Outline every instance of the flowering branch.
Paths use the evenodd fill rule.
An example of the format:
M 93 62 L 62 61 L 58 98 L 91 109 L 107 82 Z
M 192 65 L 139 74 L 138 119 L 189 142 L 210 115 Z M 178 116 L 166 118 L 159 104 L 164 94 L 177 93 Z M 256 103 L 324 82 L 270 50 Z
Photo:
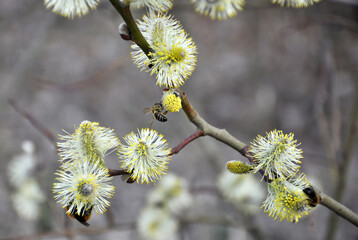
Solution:
M 183 148 L 192 141 L 202 136 L 204 136 L 204 132 L 203 130 L 199 130 L 197 131 L 185 139 L 179 144 L 176 147 L 172 148 L 171 153 L 168 155 L 173 155 L 179 153 L 182 148 Z
M 147 56 L 150 52 L 150 48 L 148 43 L 140 31 L 131 13 L 130 8 L 128 3 L 124 3 L 118 0 L 110 0 L 110 1 L 114 7 L 122 17 L 125 22 L 130 30 L 131 38 L 143 51 Z
M 182 101 L 183 110 L 190 121 L 196 126 L 204 132 L 204 135 L 208 135 L 229 146 L 241 153 L 244 157 L 248 158 L 250 162 L 254 162 L 252 158 L 248 153 L 248 146 L 244 143 L 234 137 L 224 129 L 220 129 L 213 126 L 206 122 L 196 111 L 190 103 L 186 95 L 183 91 L 179 90 Z M 318 199 L 320 199 L 319 203 L 323 205 L 334 212 L 338 215 L 344 218 L 356 226 L 358 226 L 358 215 L 343 205 L 322 192 L 318 190 L 312 186 L 318 196 Z

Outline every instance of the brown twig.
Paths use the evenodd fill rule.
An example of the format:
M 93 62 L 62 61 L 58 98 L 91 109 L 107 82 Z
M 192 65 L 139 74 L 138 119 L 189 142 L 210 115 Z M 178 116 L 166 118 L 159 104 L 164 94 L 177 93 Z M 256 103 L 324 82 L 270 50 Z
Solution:
M 197 131 L 185 139 L 179 144 L 173 148 L 172 149 L 170 154 L 168 155 L 173 155 L 179 153 L 181 149 L 185 147 L 188 144 L 198 138 L 202 136 L 204 136 L 204 132 L 201 130 L 199 130 Z
M 109 171 L 109 176 L 112 176 L 110 177 L 120 175 L 125 175 L 129 173 L 123 170 L 108 169 Z
M 56 138 L 51 131 L 47 128 L 38 120 L 33 116 L 26 110 L 19 105 L 15 100 L 11 99 L 10 98 L 9 102 L 12 107 L 20 114 L 26 119 L 30 122 L 31 125 L 35 128 L 51 142 L 51 144 L 57 148 L 57 142 Z

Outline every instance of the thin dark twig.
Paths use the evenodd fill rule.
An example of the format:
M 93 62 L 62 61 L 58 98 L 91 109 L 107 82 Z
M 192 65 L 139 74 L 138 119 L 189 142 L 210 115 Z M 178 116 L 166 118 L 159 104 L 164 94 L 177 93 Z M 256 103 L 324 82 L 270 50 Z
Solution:
M 202 136 L 204 136 L 204 132 L 201 130 L 199 130 L 197 131 L 185 139 L 179 144 L 173 148 L 172 149 L 170 154 L 168 155 L 173 155 L 179 153 L 181 149 L 185 147 L 188 144 L 198 138 Z
M 51 131 L 47 128 L 38 120 L 33 116 L 26 110 L 19 105 L 15 100 L 11 99 L 10 98 L 9 102 L 12 107 L 20 114 L 26 119 L 29 121 L 31 125 L 35 127 L 38 131 L 48 139 L 55 148 L 57 148 L 57 140 L 56 138 Z

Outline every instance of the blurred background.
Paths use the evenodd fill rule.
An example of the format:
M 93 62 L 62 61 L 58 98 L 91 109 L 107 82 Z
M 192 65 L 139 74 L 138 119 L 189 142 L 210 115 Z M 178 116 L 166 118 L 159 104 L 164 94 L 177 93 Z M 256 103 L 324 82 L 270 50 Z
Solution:
M 21 109 L 40 122 L 40 127 L 47 128 L 47 136 L 63 134 L 62 129 L 70 133 L 84 120 L 95 121 L 114 130 L 119 138 L 130 132 L 148 126 L 151 117 L 142 114 L 142 110 L 160 100 L 162 90 L 155 84 L 155 77 L 139 71 L 130 58 L 130 42 L 123 41 L 116 31 L 122 19 L 108 1 L 102 0 L 98 8 L 82 18 L 68 19 L 54 14 L 43 6 L 43 1 L 14 0 L 0 0 L 0 7 L 0 100 L 0 164 L 0 239 L 144 239 L 136 232 L 136 221 L 146 202 L 147 194 L 155 188 L 154 184 L 125 184 L 118 176 L 113 179 L 116 190 L 109 210 L 104 215 L 94 215 L 90 221 L 91 227 L 87 228 L 66 216 L 63 209 L 54 201 L 51 187 L 55 179 L 54 173 L 60 164 L 53 144 L 20 113 Z M 311 182 L 358 213 L 358 174 L 357 153 L 353 112 L 357 108 L 358 46 L 358 3 L 354 0 L 325 0 L 311 7 L 299 9 L 287 9 L 263 0 L 248 0 L 244 9 L 235 17 L 225 21 L 214 21 L 195 12 L 189 0 L 175 0 L 173 9 L 169 13 L 179 20 L 195 42 L 199 51 L 197 66 L 193 74 L 182 88 L 200 115 L 216 127 L 227 129 L 232 135 L 247 143 L 273 129 L 280 129 L 287 133 L 293 132 L 303 151 L 302 170 Z M 168 171 L 186 180 L 193 196 L 192 207 L 182 216 L 179 230 L 172 239 L 277 239 L 358 239 L 358 229 L 344 219 L 332 220 L 328 209 L 320 205 L 297 224 L 272 219 L 261 209 L 248 213 L 236 207 L 216 188 L 218 177 L 225 168 L 225 162 L 234 159 L 246 161 L 241 155 L 227 146 L 208 137 L 203 137 L 190 144 L 171 160 Z M 24 165 L 18 166 L 10 163 L 23 154 L 31 155 L 35 165 L 31 171 L 31 178 L 36 180 L 39 192 L 36 196 L 41 204 L 31 219 L 22 217 L 31 206 L 18 204 L 24 198 L 16 192 L 23 186 L 16 186 L 16 179 L 11 180 L 12 175 L 23 172 Z M 196 130 L 182 112 L 169 114 L 167 123 L 153 122 L 153 128 L 162 133 L 172 148 Z M 120 168 L 116 153 L 106 156 L 106 165 L 111 168 Z M 262 186 L 263 196 L 266 196 L 266 182 L 260 182 L 260 175 L 255 175 L 256 182 Z M 145 12 L 137 9 L 132 13 L 139 20 Z

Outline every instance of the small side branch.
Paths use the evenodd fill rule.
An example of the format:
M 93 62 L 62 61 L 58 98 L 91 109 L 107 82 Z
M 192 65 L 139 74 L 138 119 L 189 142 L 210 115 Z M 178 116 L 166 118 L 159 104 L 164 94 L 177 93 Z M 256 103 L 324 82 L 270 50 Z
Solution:
M 200 130 L 196 131 L 196 132 L 185 139 L 179 144 L 176 147 L 172 148 L 171 153 L 168 155 L 173 155 L 179 153 L 182 148 L 183 148 L 188 144 L 194 140 L 202 136 L 204 136 L 204 131 Z

